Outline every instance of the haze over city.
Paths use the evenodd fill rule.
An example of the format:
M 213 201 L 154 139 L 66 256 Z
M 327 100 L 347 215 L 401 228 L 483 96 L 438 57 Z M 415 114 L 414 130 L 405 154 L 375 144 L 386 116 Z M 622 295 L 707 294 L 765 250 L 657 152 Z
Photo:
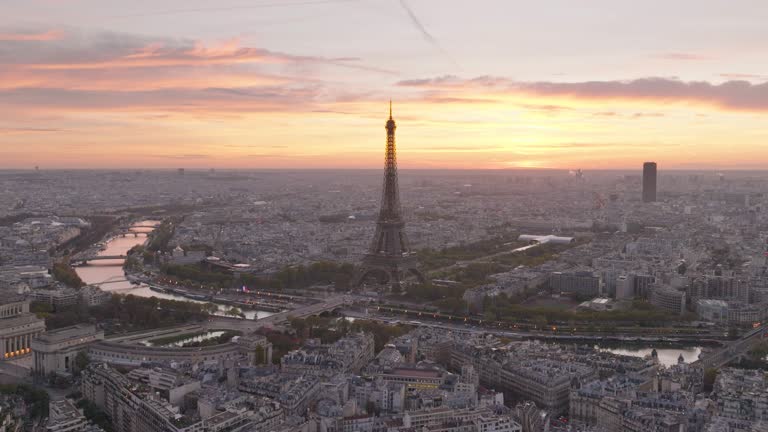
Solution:
M 401 167 L 479 169 L 528 168 L 590 169 L 631 168 L 650 158 L 661 158 L 668 169 L 759 169 L 768 162 L 765 125 L 768 90 L 764 40 L 768 40 L 768 10 L 760 0 L 739 2 L 738 7 L 724 1 L 593 1 L 587 6 L 564 0 L 541 3 L 493 0 L 450 2 L 434 0 L 346 0 L 222 2 L 189 1 L 137 2 L 76 0 L 8 0 L 3 2 L 0 32 L 0 167 L 7 168 L 247 168 L 378 168 L 381 148 L 377 127 L 391 97 L 401 126 Z
M 222 1 L 0 0 L 0 432 L 768 432 L 768 75 L 764 49 L 768 34 L 768 7 L 761 1 L 595 1 L 279 0 Z

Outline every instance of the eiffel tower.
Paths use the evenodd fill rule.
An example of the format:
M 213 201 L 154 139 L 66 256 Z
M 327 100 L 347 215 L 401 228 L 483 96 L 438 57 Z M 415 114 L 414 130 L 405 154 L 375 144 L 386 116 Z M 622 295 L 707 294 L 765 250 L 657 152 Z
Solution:
M 406 234 L 404 230 L 405 224 L 402 217 L 398 183 L 395 138 L 396 124 L 392 117 L 392 105 L 390 100 L 390 116 L 386 123 L 387 137 L 385 159 L 385 165 L 381 205 L 376 225 L 375 233 L 367 253 L 364 257 L 353 281 L 354 287 L 360 287 L 367 276 L 378 276 L 379 280 L 389 284 L 393 290 L 398 291 L 402 288 L 400 283 L 410 272 L 421 281 L 425 280 L 418 269 L 417 258 L 410 248 Z

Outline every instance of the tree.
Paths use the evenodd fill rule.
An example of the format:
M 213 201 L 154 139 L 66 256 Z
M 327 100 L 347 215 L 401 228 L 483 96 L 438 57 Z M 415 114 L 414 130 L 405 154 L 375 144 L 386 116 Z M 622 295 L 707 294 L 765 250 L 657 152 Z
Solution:
M 111 421 L 104 411 L 94 403 L 86 399 L 81 399 L 76 404 L 77 407 L 83 409 L 83 415 L 89 420 L 102 428 L 105 432 L 111 432 L 113 429 Z
M 53 265 L 52 272 L 54 279 L 72 288 L 80 288 L 86 285 L 75 271 L 69 264 L 67 258 L 64 261 L 58 262 Z
M 77 371 L 81 371 L 85 369 L 88 365 L 90 361 L 90 360 L 85 351 L 79 351 L 74 360 L 74 363 Z
M 307 327 L 307 323 L 304 319 L 295 317 L 290 317 L 289 315 L 288 320 L 290 324 L 290 325 L 295 331 L 297 335 L 302 335 Z
M 445 299 L 439 300 L 434 303 L 439 309 L 455 314 L 465 314 L 467 311 L 467 302 L 460 298 L 447 298 Z
M 0 395 L 16 395 L 21 396 L 26 404 L 28 405 L 27 412 L 30 418 L 35 419 L 43 418 L 48 415 L 49 396 L 47 392 L 41 388 L 32 386 L 25 384 L 0 384 Z
M 533 317 L 533 322 L 536 326 L 536 327 L 540 329 L 546 326 L 548 322 L 546 317 L 542 315 L 538 315 Z
M 258 345 L 255 349 L 254 354 L 254 365 L 258 365 L 266 363 L 266 358 L 265 360 L 266 352 L 262 345 Z
M 42 314 L 49 314 L 54 312 L 53 306 L 47 302 L 34 301 L 30 303 L 30 312 L 35 313 L 39 316 Z
M 368 415 L 374 416 L 378 416 L 380 412 L 379 411 L 378 407 L 376 405 L 373 401 L 368 401 L 366 402 L 366 406 L 365 408 Z
M 718 372 L 718 370 L 714 368 L 710 368 L 705 370 L 704 374 L 703 383 L 703 390 L 706 392 L 711 392 L 715 383 Z

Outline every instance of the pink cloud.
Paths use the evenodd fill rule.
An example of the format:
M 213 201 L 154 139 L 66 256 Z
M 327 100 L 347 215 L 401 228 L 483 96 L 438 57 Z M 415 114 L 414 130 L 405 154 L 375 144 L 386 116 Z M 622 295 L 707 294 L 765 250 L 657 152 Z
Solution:
M 306 55 L 296 55 L 278 52 L 263 48 L 242 46 L 237 38 L 213 44 L 206 44 L 200 41 L 164 39 L 154 39 L 129 35 L 107 33 L 96 36 L 82 35 L 71 40 L 63 39 L 63 32 L 52 32 L 29 34 L 6 33 L 0 35 L 0 42 L 35 40 L 59 40 L 56 46 L 33 49 L 23 46 L 9 46 L 5 54 L 0 53 L 0 63 L 23 65 L 30 69 L 51 70 L 71 70 L 161 67 L 267 64 L 325 65 L 385 74 L 394 74 L 393 71 L 363 64 L 360 58 L 344 57 L 329 57 Z
M 671 103 L 702 103 L 726 110 L 768 112 L 768 83 L 754 84 L 747 81 L 733 80 L 717 84 L 704 81 L 685 81 L 667 78 L 646 78 L 624 81 L 548 82 L 526 82 L 496 77 L 479 77 L 465 80 L 454 76 L 444 76 L 434 78 L 399 81 L 398 86 L 425 89 L 429 95 L 436 91 L 480 91 L 492 94 L 516 94 L 545 97 L 560 97 L 584 100 L 614 100 L 649 101 Z

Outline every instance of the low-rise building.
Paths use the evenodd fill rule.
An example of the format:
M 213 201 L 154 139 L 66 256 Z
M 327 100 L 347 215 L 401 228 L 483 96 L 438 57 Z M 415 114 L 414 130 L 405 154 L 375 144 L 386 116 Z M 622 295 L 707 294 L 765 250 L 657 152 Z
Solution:
M 300 349 L 290 352 L 281 358 L 281 368 L 284 372 L 298 374 L 312 374 L 318 376 L 328 377 L 340 373 L 350 372 L 359 373 L 374 357 L 374 343 L 373 336 L 369 333 L 357 333 L 345 337 L 330 345 L 324 345 L 314 342 L 309 343 Z
M 46 432 L 92 432 L 103 431 L 97 426 L 90 424 L 83 414 L 82 410 L 78 409 L 70 399 L 64 399 L 63 400 L 53 401 L 49 403 L 49 416 L 46 425 Z
M 409 389 L 435 389 L 445 382 L 445 372 L 437 368 L 419 367 L 412 365 L 405 365 L 392 368 L 386 368 L 376 375 L 385 382 L 392 383 L 399 383 L 403 384 Z
M 312 374 L 297 376 L 288 374 L 276 373 L 265 376 L 246 379 L 241 378 L 238 389 L 244 392 L 274 399 L 279 402 L 288 416 L 295 415 L 304 415 L 306 410 L 315 399 L 321 388 L 319 379 Z
M 127 375 L 128 378 L 147 385 L 157 394 L 162 398 L 174 405 L 180 405 L 185 395 L 195 391 L 200 390 L 200 381 L 192 379 L 169 368 L 164 368 L 156 367 L 151 369 L 145 368 L 138 368 L 130 371 Z

